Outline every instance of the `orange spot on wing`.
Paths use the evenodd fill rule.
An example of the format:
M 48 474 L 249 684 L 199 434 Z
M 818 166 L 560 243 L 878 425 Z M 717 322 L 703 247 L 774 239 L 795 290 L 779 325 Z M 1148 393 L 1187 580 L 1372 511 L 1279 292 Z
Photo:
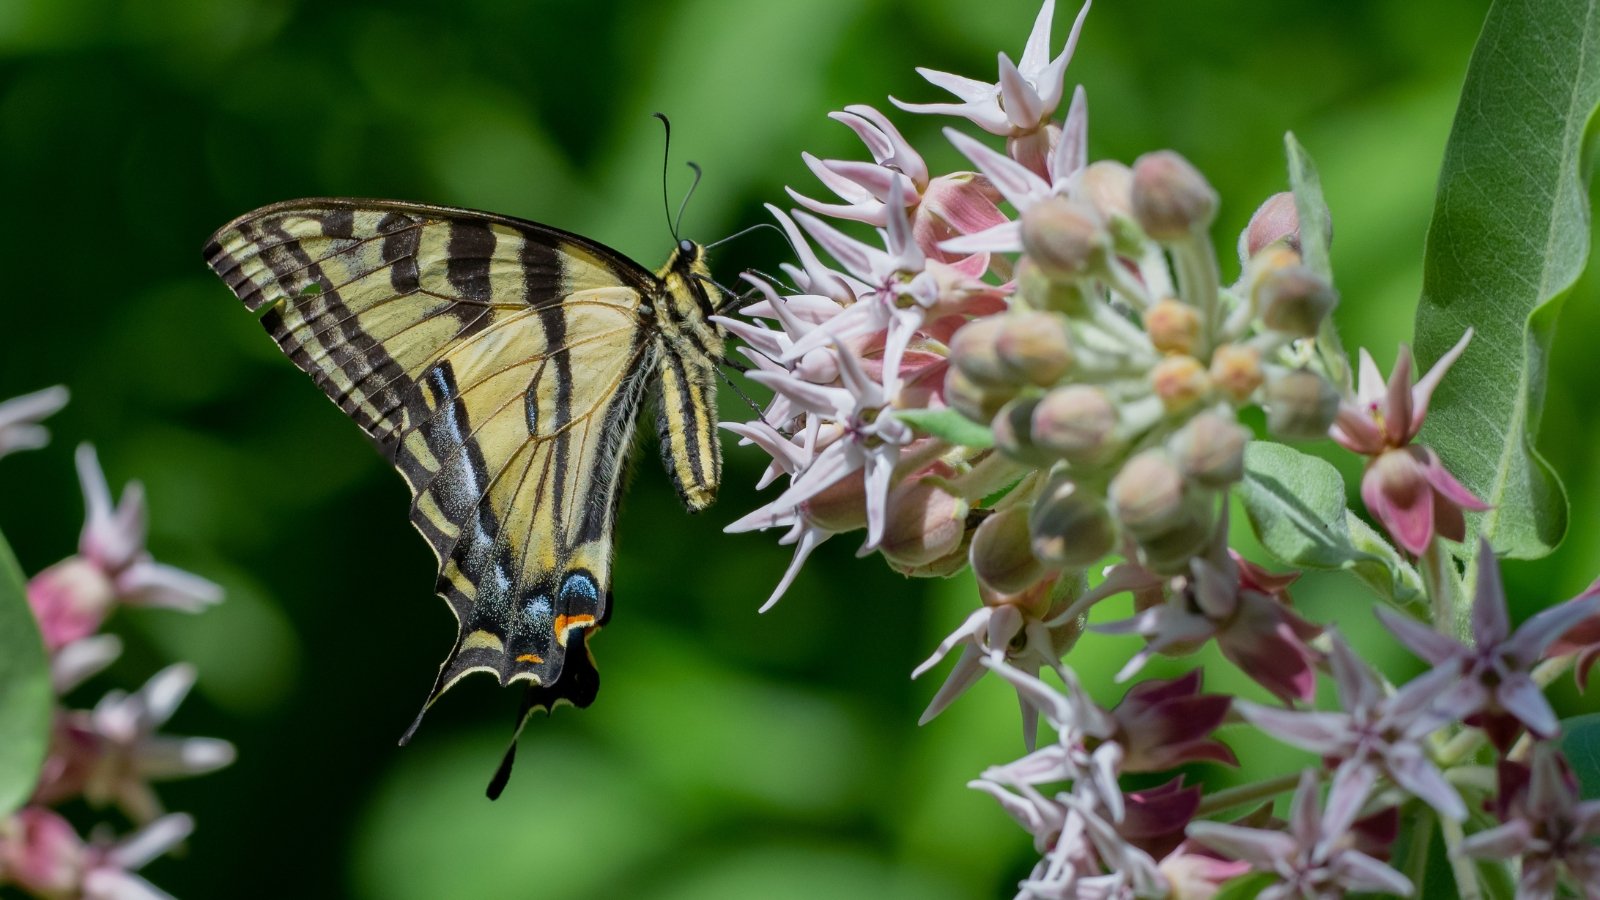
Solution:
M 554 629 L 558 642 L 564 646 L 571 630 L 592 626 L 595 622 L 595 616 L 584 614 L 575 616 L 557 615 L 554 624 Z
M 528 653 L 520 655 L 516 659 L 517 662 L 524 662 L 532 664 L 541 664 L 544 662 L 543 658 L 535 654 Z

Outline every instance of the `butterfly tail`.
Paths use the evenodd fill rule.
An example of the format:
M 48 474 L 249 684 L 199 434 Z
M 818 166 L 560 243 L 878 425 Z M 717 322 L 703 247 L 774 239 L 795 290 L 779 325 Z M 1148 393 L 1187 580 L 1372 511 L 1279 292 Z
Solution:
M 519 708 L 512 738 L 499 766 L 487 786 L 486 795 L 490 800 L 498 799 L 508 783 L 520 736 L 534 713 L 541 710 L 548 715 L 555 707 L 564 703 L 579 708 L 586 708 L 595 700 L 599 686 L 599 676 L 588 648 L 585 634 L 583 653 L 571 655 L 561 678 L 553 685 L 531 685 L 526 690 Z

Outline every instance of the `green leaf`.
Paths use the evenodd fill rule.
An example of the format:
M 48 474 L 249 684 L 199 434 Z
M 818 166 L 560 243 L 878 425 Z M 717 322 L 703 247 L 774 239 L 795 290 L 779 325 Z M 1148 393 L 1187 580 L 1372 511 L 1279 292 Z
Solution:
M 1217 893 L 1213 896 L 1213 900 L 1249 900 L 1258 896 L 1266 888 L 1278 882 L 1277 877 L 1270 873 L 1260 872 L 1252 872 L 1225 882 Z
M 1600 798 L 1600 713 L 1591 713 L 1563 720 L 1561 724 L 1562 734 L 1561 741 L 1562 749 L 1580 782 L 1582 798 L 1589 800 Z
M 1503 0 L 1492 7 L 1471 61 L 1443 163 L 1425 252 L 1423 292 L 1416 319 L 1416 350 L 1420 367 L 1440 358 L 1470 326 L 1477 330 L 1471 344 L 1438 391 L 1420 440 L 1438 451 L 1453 474 L 1493 508 L 1476 524 L 1503 555 L 1522 559 L 1546 556 L 1567 531 L 1567 500 L 1560 480 L 1535 448 L 1546 386 L 1547 357 L 1560 307 L 1588 257 L 1587 130 L 1600 96 L 1600 21 L 1596 0 Z
M 1267 551 L 1284 563 L 1307 569 L 1347 571 L 1385 600 L 1401 608 L 1425 603 L 1419 576 L 1379 534 L 1346 508 L 1344 482 L 1336 469 L 1325 461 L 1274 442 L 1252 441 L 1245 450 L 1245 478 L 1238 489 L 1253 529 Z
M 1328 226 L 1331 219 L 1322 191 L 1318 172 L 1310 157 L 1291 131 L 1284 136 L 1291 189 L 1294 196 L 1301 244 L 1301 256 L 1306 266 L 1330 284 L 1334 284 L 1330 255 L 1331 237 Z M 1332 315 L 1324 319 L 1318 331 L 1317 340 L 1323 360 L 1334 383 L 1348 386 L 1350 373 L 1346 357 Z
M 0 534 L 0 820 L 20 806 L 32 792 L 48 746 L 53 696 L 44 646 L 26 595 L 26 583 L 8 544 Z
M 952 408 L 945 408 L 936 410 L 920 409 L 897 410 L 892 414 L 918 431 L 946 441 L 952 444 L 981 449 L 994 447 L 994 436 L 988 427 L 973 422 Z

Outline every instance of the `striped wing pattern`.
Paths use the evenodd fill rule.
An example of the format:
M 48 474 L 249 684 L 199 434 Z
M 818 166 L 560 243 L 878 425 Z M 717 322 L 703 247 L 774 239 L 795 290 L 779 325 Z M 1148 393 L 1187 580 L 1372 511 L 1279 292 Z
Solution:
M 431 545 L 440 563 L 437 588 L 459 620 L 457 643 L 442 666 L 428 704 L 471 671 L 493 672 L 503 684 L 526 680 L 532 687 L 523 710 L 564 700 L 587 706 L 599 684 L 585 638 L 609 613 L 611 541 L 619 474 L 656 347 L 640 309 L 656 277 L 602 245 L 535 223 L 473 211 L 385 201 L 303 200 L 258 209 L 220 229 L 205 249 L 206 261 L 263 323 L 278 345 L 368 434 L 401 472 L 414 493 L 410 519 Z

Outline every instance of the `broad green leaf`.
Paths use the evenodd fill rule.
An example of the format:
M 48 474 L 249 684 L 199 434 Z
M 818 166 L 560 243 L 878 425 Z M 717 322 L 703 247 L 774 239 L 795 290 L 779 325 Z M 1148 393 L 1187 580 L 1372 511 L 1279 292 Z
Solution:
M 1334 284 L 1330 253 L 1331 239 L 1329 211 L 1323 196 L 1318 172 L 1310 157 L 1291 132 L 1284 134 L 1291 188 L 1295 200 L 1301 246 L 1301 256 L 1306 266 L 1330 285 Z M 1323 359 L 1335 384 L 1348 385 L 1349 369 L 1333 317 L 1324 318 L 1316 337 Z
M 994 437 L 989 428 L 971 421 L 954 409 L 945 408 L 936 410 L 916 409 L 899 410 L 894 412 L 895 417 L 905 422 L 918 431 L 941 439 L 953 444 L 980 449 L 994 447 Z
M 45 650 L 27 598 L 25 581 L 7 542 L 0 535 L 0 820 L 23 803 L 35 786 L 47 748 L 53 699 Z
M 1590 713 L 1561 721 L 1562 734 L 1561 741 L 1562 749 L 1580 782 L 1582 797 L 1587 800 L 1600 798 L 1600 713 Z
M 1600 21 L 1596 0 L 1502 0 L 1493 5 L 1474 53 L 1444 158 L 1425 252 L 1423 292 L 1416 319 L 1416 352 L 1421 368 L 1442 356 L 1470 326 L 1477 333 L 1436 394 L 1421 441 L 1438 450 L 1451 472 L 1492 507 L 1476 525 L 1504 556 L 1540 558 L 1559 544 L 1567 528 L 1567 499 L 1560 481 L 1536 449 L 1547 375 L 1547 356 L 1561 304 L 1587 262 L 1589 233 L 1585 141 L 1590 118 L 1600 100 Z
M 1281 444 L 1255 440 L 1246 447 L 1245 477 L 1238 490 L 1254 531 L 1267 551 L 1284 563 L 1308 569 L 1346 570 L 1389 603 L 1402 607 L 1425 603 L 1418 575 L 1379 534 L 1346 508 L 1344 481 L 1332 464 Z
M 1278 879 L 1270 873 L 1252 872 L 1225 882 L 1221 889 L 1213 896 L 1213 900 L 1249 900 L 1258 896 L 1266 888 L 1276 883 Z

